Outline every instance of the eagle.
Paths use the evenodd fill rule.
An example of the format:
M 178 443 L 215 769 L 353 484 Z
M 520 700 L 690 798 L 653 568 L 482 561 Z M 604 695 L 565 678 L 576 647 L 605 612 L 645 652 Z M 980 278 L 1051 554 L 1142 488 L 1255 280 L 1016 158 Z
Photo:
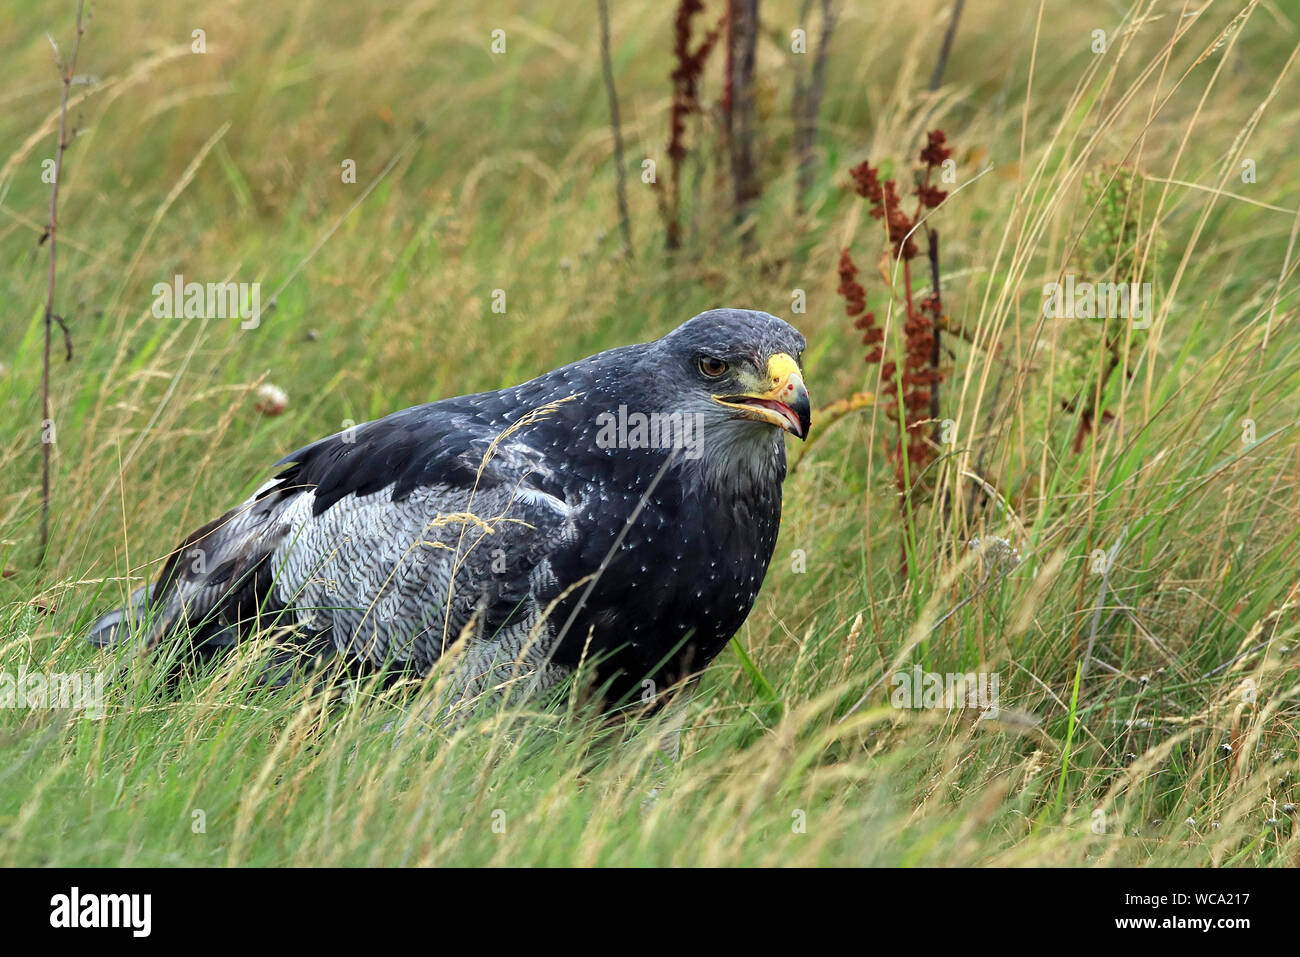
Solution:
M 444 657 L 455 701 L 471 703 L 517 690 L 537 695 L 586 666 L 607 704 L 647 697 L 696 675 L 721 652 L 752 609 L 777 543 L 786 466 L 784 434 L 807 438 L 811 403 L 801 374 L 805 338 L 786 321 L 764 312 L 725 308 L 701 313 L 658 340 L 604 351 L 509 388 L 445 399 L 406 409 L 308 444 L 274 464 L 279 471 L 241 504 L 190 534 L 169 554 L 156 578 L 91 626 L 91 644 L 149 649 L 177 635 L 189 660 L 206 660 L 254 634 L 275 634 L 279 669 L 264 679 L 279 684 L 305 662 L 310 670 L 331 659 L 354 672 L 427 676 Z

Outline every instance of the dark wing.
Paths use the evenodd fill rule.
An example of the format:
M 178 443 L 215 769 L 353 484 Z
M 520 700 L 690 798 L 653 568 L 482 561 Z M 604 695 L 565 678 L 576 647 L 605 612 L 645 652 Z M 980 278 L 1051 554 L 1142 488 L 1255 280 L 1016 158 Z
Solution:
M 111 613 L 92 629 L 92 640 L 114 639 L 125 616 L 148 615 L 147 638 L 156 640 L 182 618 L 197 627 L 196 642 L 227 644 L 272 613 L 285 612 L 288 622 L 366 664 L 409 663 L 422 672 L 468 629 L 474 642 L 491 643 L 507 635 L 516 643 L 561 586 L 549 566 L 548 554 L 577 535 L 576 519 L 585 488 L 566 484 L 566 477 L 528 440 L 535 423 L 494 416 L 495 393 L 409 409 L 313 443 L 280 461 L 285 470 L 234 510 L 190 536 L 170 558 L 149 596 L 135 599 L 136 611 Z

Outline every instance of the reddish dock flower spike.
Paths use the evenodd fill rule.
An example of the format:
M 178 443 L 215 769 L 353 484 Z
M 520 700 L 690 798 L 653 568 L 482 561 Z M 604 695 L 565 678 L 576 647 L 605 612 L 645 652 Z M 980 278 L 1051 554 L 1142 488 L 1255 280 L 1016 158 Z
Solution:
M 884 331 L 876 325 L 874 313 L 866 309 L 866 291 L 857 280 L 858 271 L 847 248 L 842 251 L 838 267 L 840 282 L 838 293 L 845 298 L 847 315 L 856 318 L 852 326 L 863 333 L 862 342 L 868 349 L 864 360 L 881 365 L 880 392 L 885 413 L 900 427 L 886 443 L 900 490 L 904 490 L 908 471 L 913 479 L 936 457 L 935 447 L 926 439 L 925 426 L 938 416 L 938 387 L 944 376 L 938 365 L 938 326 L 943 314 L 938 288 L 917 297 L 912 290 L 911 264 L 919 252 L 913 239 L 927 210 L 939 207 L 949 194 L 931 181 L 953 154 L 943 131 L 929 132 L 915 176 L 915 209 L 910 215 L 904 209 L 895 178 L 881 179 L 877 168 L 865 161 L 849 170 L 853 190 L 870 204 L 870 215 L 885 225 L 893 260 L 902 264 L 902 354 L 886 361 Z M 937 263 L 937 237 L 928 229 L 932 257 Z

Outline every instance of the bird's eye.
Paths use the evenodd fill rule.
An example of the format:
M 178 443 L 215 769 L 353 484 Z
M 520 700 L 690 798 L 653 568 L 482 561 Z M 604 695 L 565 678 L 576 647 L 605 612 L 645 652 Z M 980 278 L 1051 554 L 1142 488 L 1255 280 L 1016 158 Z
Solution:
M 702 374 L 709 378 L 717 378 L 726 373 L 729 367 L 728 363 L 724 360 L 716 357 L 708 356 L 701 356 L 698 360 L 698 366 Z

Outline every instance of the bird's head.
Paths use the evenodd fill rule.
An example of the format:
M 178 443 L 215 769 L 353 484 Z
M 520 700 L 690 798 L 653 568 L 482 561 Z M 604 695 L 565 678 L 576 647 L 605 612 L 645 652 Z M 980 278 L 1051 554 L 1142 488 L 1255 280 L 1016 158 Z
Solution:
M 789 432 L 802 440 L 806 438 L 810 424 L 810 398 L 802 377 L 801 358 L 807 342 L 795 328 L 779 318 L 763 312 L 734 309 L 717 309 L 697 315 L 660 341 L 668 361 L 676 365 L 677 381 L 681 384 L 683 405 L 707 410 L 707 420 L 716 426 L 725 421 L 760 424 Z
M 678 414 L 693 426 L 693 444 L 686 448 L 687 459 L 707 458 L 725 471 L 746 459 L 756 465 L 760 460 L 771 461 L 783 431 L 805 440 L 810 426 L 810 397 L 803 380 L 800 361 L 807 342 L 793 326 L 767 313 L 737 309 L 717 309 L 700 314 L 647 347 L 633 374 L 648 405 L 661 413 Z

